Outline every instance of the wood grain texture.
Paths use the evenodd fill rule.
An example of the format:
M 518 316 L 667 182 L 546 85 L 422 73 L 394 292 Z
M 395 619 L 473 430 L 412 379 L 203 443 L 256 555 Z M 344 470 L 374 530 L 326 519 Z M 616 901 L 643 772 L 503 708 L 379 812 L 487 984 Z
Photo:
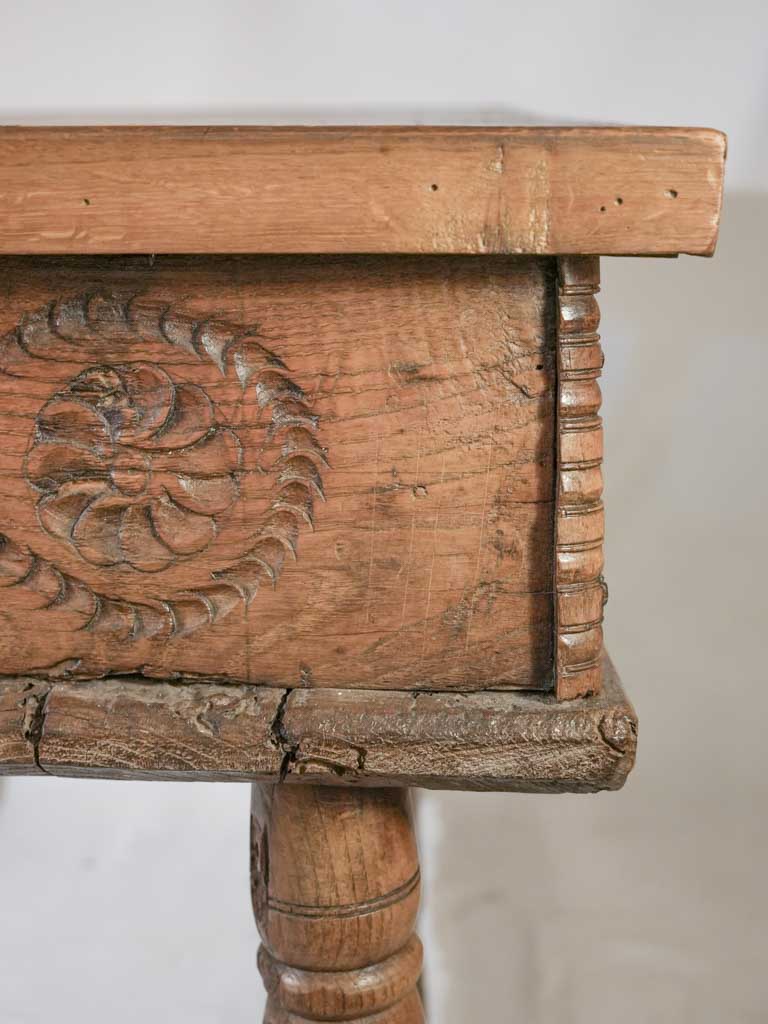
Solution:
M 555 379 L 554 262 L 535 258 L 136 258 L 5 259 L 0 287 L 0 576 L 0 666 L 9 675 L 62 672 L 84 678 L 128 671 L 161 678 L 200 676 L 272 686 L 413 689 L 548 688 L 552 686 Z
M 268 1024 L 310 1021 L 345 1021 L 375 1024 L 423 1024 L 424 1018 L 416 986 L 421 969 L 421 947 L 413 932 L 420 896 L 420 872 L 407 790 L 254 785 L 253 790 L 252 835 L 252 895 L 254 912 L 263 943 L 258 963 L 269 995 L 264 1021 Z
M 534 792 L 583 792 L 621 788 L 633 764 L 636 741 L 636 717 L 622 692 L 614 670 L 606 656 L 603 667 L 604 686 L 600 696 L 560 702 L 553 695 L 482 693 L 366 694 L 365 702 L 357 702 L 350 691 L 293 691 L 287 699 L 281 726 L 289 779 L 349 782 L 397 781 L 424 788 Z
M 272 1001 L 273 1008 L 280 1007 L 284 1012 L 315 1020 L 351 1019 L 366 1015 L 366 1020 L 377 1013 L 386 1016 L 373 1018 L 375 1022 L 400 1020 L 395 1014 L 404 1012 L 409 1006 L 398 1006 L 406 998 L 411 1005 L 416 1003 L 413 993 L 421 973 L 423 958 L 422 946 L 417 936 L 413 935 L 402 948 L 378 963 L 347 971 L 308 971 L 279 962 L 263 945 L 259 952 L 259 968 Z
M 713 254 L 717 234 L 725 157 L 725 137 L 719 132 L 695 128 L 211 128 L 4 128 L 0 129 L 0 252 L 22 254 L 236 252 L 266 253 L 635 254 Z
M 637 721 L 608 659 L 603 666 L 604 686 L 601 696 L 558 702 L 553 695 L 496 692 L 464 694 L 326 690 L 281 690 L 246 686 L 220 686 L 209 682 L 168 684 L 122 678 L 83 682 L 30 679 L 0 679 L 0 772 L 112 778 L 230 781 L 278 781 L 369 786 L 403 785 L 439 789 L 486 790 L 526 792 L 586 792 L 621 788 L 634 762 Z
M 604 509 L 602 499 L 603 428 L 600 415 L 601 395 L 598 381 L 604 361 L 598 331 L 600 313 L 595 294 L 599 289 L 599 257 L 578 256 L 558 260 L 558 294 L 557 479 L 555 583 L 556 676 L 555 688 L 558 698 L 569 699 L 600 691 L 603 642 L 602 620 L 607 591 L 603 576 Z
M 36 765 L 46 773 L 83 777 L 237 781 L 244 777 L 279 778 L 285 755 L 273 730 L 284 699 L 282 691 L 270 688 L 208 684 L 161 684 L 131 679 L 107 679 L 78 685 L 39 681 L 37 691 L 45 697 L 43 722 L 29 740 Z

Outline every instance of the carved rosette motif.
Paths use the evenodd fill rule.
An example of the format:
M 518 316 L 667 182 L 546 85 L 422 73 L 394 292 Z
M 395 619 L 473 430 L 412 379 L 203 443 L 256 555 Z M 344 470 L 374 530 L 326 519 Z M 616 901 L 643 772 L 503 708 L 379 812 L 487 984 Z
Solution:
M 26 478 L 40 495 L 37 505 L 39 521 L 48 533 L 72 544 L 85 560 L 97 566 L 128 565 L 145 572 L 161 571 L 181 558 L 202 552 L 216 536 L 216 515 L 224 512 L 237 500 L 242 456 L 240 441 L 233 430 L 216 423 L 211 402 L 202 387 L 185 383 L 177 385 L 163 369 L 144 362 L 86 369 L 50 400 L 36 418 L 34 439 L 26 460 Z
M 604 512 L 602 498 L 602 478 L 603 434 L 600 414 L 601 394 L 598 381 L 604 360 L 597 331 L 601 314 L 594 294 L 599 291 L 599 257 L 575 256 L 559 258 L 557 459 L 555 598 L 556 645 L 555 660 L 555 687 L 558 698 L 565 699 L 600 692 L 602 679 L 603 613 L 607 592 L 602 575 L 603 565 Z
M 38 520 L 46 533 L 69 545 L 91 566 L 156 572 L 202 553 L 216 538 L 218 518 L 238 501 L 243 464 L 242 446 L 235 429 L 218 421 L 213 403 L 201 386 L 175 381 L 169 372 L 152 362 L 88 365 L 45 403 L 37 416 L 25 464 L 26 478 L 37 498 Z M 263 345 L 256 327 L 190 317 L 161 302 L 94 291 L 55 302 L 28 315 L 0 341 L 0 369 L 9 372 L 28 359 L 48 359 L 63 344 L 76 352 L 78 345 L 120 335 L 176 347 L 215 364 L 222 375 L 236 379 L 244 392 L 251 388 L 259 408 L 269 413 L 267 437 L 280 451 L 272 468 L 273 496 L 249 550 L 235 562 L 212 572 L 209 582 L 190 591 L 172 593 L 157 601 L 128 601 L 104 594 L 7 536 L 0 536 L 0 586 L 24 586 L 43 595 L 49 608 L 79 612 L 83 628 L 130 640 L 187 633 L 220 620 L 234 609 L 250 603 L 264 584 L 276 585 L 287 558 L 296 558 L 300 529 L 313 527 L 315 499 L 323 497 L 322 470 L 328 461 L 317 439 L 318 421 L 281 359 Z

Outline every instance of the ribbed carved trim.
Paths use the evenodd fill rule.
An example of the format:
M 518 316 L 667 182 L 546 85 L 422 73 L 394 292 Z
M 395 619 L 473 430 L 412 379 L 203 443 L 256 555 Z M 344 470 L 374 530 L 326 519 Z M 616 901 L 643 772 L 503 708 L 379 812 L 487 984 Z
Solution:
M 599 257 L 570 256 L 558 258 L 558 325 L 557 344 L 558 390 L 556 445 L 557 464 L 555 590 L 555 691 L 560 700 L 599 692 L 602 681 L 601 663 L 603 642 L 602 619 L 607 592 L 602 575 L 604 526 L 601 467 L 603 451 L 602 421 L 599 412 L 602 396 L 598 382 L 603 362 L 598 329 L 600 314 L 595 294 L 599 291 Z

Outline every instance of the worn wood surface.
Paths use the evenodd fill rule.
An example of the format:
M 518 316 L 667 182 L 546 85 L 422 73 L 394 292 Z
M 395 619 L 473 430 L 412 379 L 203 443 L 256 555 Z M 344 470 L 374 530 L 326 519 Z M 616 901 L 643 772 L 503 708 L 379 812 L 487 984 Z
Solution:
M 258 962 L 268 993 L 265 1024 L 311 1021 L 344 1021 L 377 1024 L 423 1024 L 424 1018 L 416 986 L 421 968 L 421 945 L 413 932 L 420 896 L 420 872 L 407 790 L 334 788 L 316 786 L 255 785 L 253 791 L 252 838 L 252 904 L 263 943 Z
M 158 253 L 179 252 L 345 253 L 712 254 L 716 240 L 725 156 L 725 136 L 700 128 L 248 128 L 244 127 L 36 128 L 0 128 L 0 253 Z
M 40 772 L 36 759 L 36 750 L 42 724 L 45 702 L 50 692 L 49 684 L 29 679 L 0 679 L 0 775 L 23 775 L 36 774 Z
M 603 568 L 604 512 L 602 494 L 603 429 L 600 414 L 601 395 L 599 383 L 603 360 L 598 331 L 600 313 L 595 294 L 599 289 L 599 258 L 591 256 L 563 257 L 558 261 L 557 416 L 556 440 L 557 475 L 555 586 L 556 676 L 555 687 L 558 698 L 567 699 L 600 691 L 603 642 L 602 622 L 607 590 L 602 574 Z
M 557 703 L 553 695 L 491 692 L 466 694 L 328 690 L 281 690 L 246 686 L 223 686 L 208 682 L 167 684 L 121 678 L 84 682 L 26 679 L 0 680 L 0 772 L 112 778 L 231 781 L 259 780 L 370 786 L 401 785 L 440 789 L 489 790 L 529 792 L 583 792 L 620 788 L 633 764 L 636 739 L 636 718 L 607 659 L 601 696 Z
M 127 670 L 158 678 L 193 674 L 280 687 L 348 687 L 402 689 L 550 688 L 553 657 L 554 412 L 555 400 L 554 261 L 529 258 L 136 258 L 5 259 L 0 284 L 0 665 L 5 674 L 60 672 L 88 678 Z

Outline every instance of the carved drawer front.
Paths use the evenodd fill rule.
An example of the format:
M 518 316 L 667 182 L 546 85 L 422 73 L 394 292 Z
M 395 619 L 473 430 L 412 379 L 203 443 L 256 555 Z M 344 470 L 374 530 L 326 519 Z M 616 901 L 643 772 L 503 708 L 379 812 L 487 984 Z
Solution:
M 0 586 L 0 655 L 5 673 L 60 672 L 86 676 L 131 671 L 162 677 L 194 674 L 280 686 L 423 688 L 550 688 L 554 669 L 557 285 L 554 260 L 526 258 L 273 257 L 39 258 L 4 259 L 0 297 Z M 564 573 L 577 552 L 595 545 L 584 516 L 572 537 L 561 536 Z M 564 578 L 566 607 L 584 622 L 584 587 Z M 570 355 L 587 352 L 578 329 Z M 599 490 L 587 500 L 599 515 Z M 585 434 L 569 434 L 576 450 Z

